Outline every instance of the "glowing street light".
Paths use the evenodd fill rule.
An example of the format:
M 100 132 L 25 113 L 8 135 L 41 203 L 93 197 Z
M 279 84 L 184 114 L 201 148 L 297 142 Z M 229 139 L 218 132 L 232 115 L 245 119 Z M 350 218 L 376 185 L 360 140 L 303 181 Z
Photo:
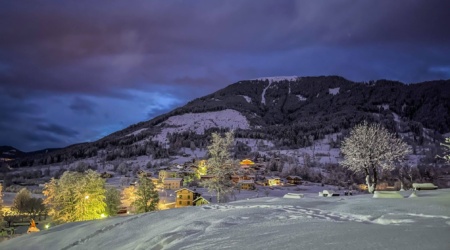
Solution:
M 49 229 L 50 225 L 48 224 L 46 224 L 45 227 L 45 229 Z

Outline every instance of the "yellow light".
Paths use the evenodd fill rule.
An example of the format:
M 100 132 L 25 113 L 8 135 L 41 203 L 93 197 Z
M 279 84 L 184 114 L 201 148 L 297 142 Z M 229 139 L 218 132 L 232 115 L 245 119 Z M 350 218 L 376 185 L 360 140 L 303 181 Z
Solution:
M 102 213 L 101 216 L 101 218 L 106 218 L 106 215 Z
M 46 224 L 45 227 L 45 229 L 49 229 L 50 225 L 48 224 Z
M 86 194 L 85 199 L 89 199 L 89 195 L 87 195 Z

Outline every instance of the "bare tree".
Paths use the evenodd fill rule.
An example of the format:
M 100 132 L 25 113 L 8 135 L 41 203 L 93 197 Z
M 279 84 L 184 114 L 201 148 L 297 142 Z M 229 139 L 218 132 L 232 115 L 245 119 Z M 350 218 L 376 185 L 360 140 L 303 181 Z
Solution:
M 363 123 L 354 127 L 350 133 L 350 136 L 345 139 L 341 148 L 341 151 L 344 155 L 344 159 L 341 163 L 344 167 L 356 173 L 360 172 L 364 173 L 367 186 L 370 193 L 374 192 L 376 188 L 379 173 L 383 170 L 390 170 L 394 169 L 396 163 L 403 159 L 409 151 L 408 145 L 399 139 L 378 124 L 372 124 L 368 125 L 367 122 L 363 122 Z

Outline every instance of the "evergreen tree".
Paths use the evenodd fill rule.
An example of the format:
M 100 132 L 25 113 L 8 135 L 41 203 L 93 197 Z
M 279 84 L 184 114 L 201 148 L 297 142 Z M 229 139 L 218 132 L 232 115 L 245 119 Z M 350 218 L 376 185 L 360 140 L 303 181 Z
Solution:
M 212 175 L 212 178 L 204 181 L 203 184 L 208 188 L 209 192 L 216 192 L 217 197 L 217 201 L 220 202 L 220 198 L 229 193 L 231 193 L 234 187 L 234 183 L 232 182 L 231 177 L 237 170 L 236 165 L 231 158 L 231 150 L 234 143 L 234 136 L 233 132 L 227 132 L 223 138 L 219 134 L 215 133 L 212 134 L 212 140 L 211 145 L 208 146 L 209 159 L 207 160 L 208 174 Z
M 123 205 L 128 207 L 128 210 L 132 212 L 135 212 L 134 203 L 136 200 L 136 190 L 135 186 L 130 186 L 128 187 L 123 189 L 122 194 L 123 200 Z
M 107 189 L 106 187 L 105 197 L 106 207 L 106 211 L 105 211 L 107 215 L 112 216 L 116 215 L 119 210 L 119 207 L 121 203 L 120 198 L 120 191 L 113 187 L 108 187 Z
M 150 179 L 145 176 L 141 174 L 140 176 L 139 174 L 139 179 L 137 189 L 135 195 L 136 193 L 136 199 L 133 204 L 136 208 L 136 211 L 139 213 L 147 212 L 156 210 L 159 200 L 159 195 L 153 183 Z
M 105 180 L 101 178 L 97 172 L 89 170 L 85 173 L 71 172 L 64 172 L 64 173 L 59 180 L 52 178 L 50 182 L 46 184 L 43 192 L 46 198 L 45 197 L 44 203 L 48 206 L 50 215 L 52 215 L 54 220 L 58 222 L 70 222 L 97 219 L 101 218 L 101 214 L 105 212 L 106 203 L 105 202 Z

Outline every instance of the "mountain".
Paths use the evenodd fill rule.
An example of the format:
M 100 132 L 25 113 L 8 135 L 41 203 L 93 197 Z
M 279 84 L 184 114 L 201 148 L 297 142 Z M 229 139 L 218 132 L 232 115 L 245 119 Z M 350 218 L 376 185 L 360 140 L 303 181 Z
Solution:
M 95 142 L 73 145 L 63 149 L 43 154 L 24 157 L 16 162 L 15 166 L 29 166 L 65 162 L 99 156 L 106 161 L 148 155 L 155 159 L 167 159 L 185 154 L 186 149 L 204 149 L 208 143 L 211 132 L 233 129 L 239 142 L 237 156 L 242 157 L 256 153 L 256 148 L 284 150 L 309 147 L 319 140 L 327 139 L 332 148 L 337 148 L 344 137 L 353 126 L 365 120 L 382 123 L 386 128 L 400 136 L 415 149 L 438 144 L 442 139 L 442 135 L 450 132 L 450 79 L 412 84 L 405 84 L 395 81 L 383 80 L 360 83 L 350 81 L 340 76 L 321 76 L 319 77 L 277 77 L 240 81 L 209 95 L 196 99 L 177 109 L 148 121 L 139 123 L 105 137 Z M 249 140 L 253 140 L 253 145 L 248 146 Z
M 11 146 L 0 146 L 0 159 L 7 162 L 10 161 L 19 160 L 26 157 L 40 156 L 43 154 L 47 154 L 47 153 L 60 150 L 60 148 L 48 148 L 40 150 L 28 152 L 24 152 Z
M 13 147 L 9 146 L 0 146 L 0 159 L 3 161 L 8 161 L 15 160 L 15 159 L 23 157 L 25 154 L 25 153 Z
M 401 250 L 428 249 L 449 249 L 448 233 L 450 225 L 450 201 L 450 193 L 448 189 L 428 191 L 419 191 L 416 198 L 393 199 L 372 198 L 370 194 L 342 197 L 323 198 L 314 193 L 307 194 L 301 199 L 288 199 L 277 197 L 265 197 L 228 203 L 173 209 L 127 216 L 118 216 L 106 219 L 69 223 L 44 229 L 43 225 L 38 225 L 42 230 L 36 233 L 20 236 L 0 243 L 0 249 L 190 249 L 375 249 L 397 249 Z M 406 191 L 401 193 L 407 197 L 411 192 Z

